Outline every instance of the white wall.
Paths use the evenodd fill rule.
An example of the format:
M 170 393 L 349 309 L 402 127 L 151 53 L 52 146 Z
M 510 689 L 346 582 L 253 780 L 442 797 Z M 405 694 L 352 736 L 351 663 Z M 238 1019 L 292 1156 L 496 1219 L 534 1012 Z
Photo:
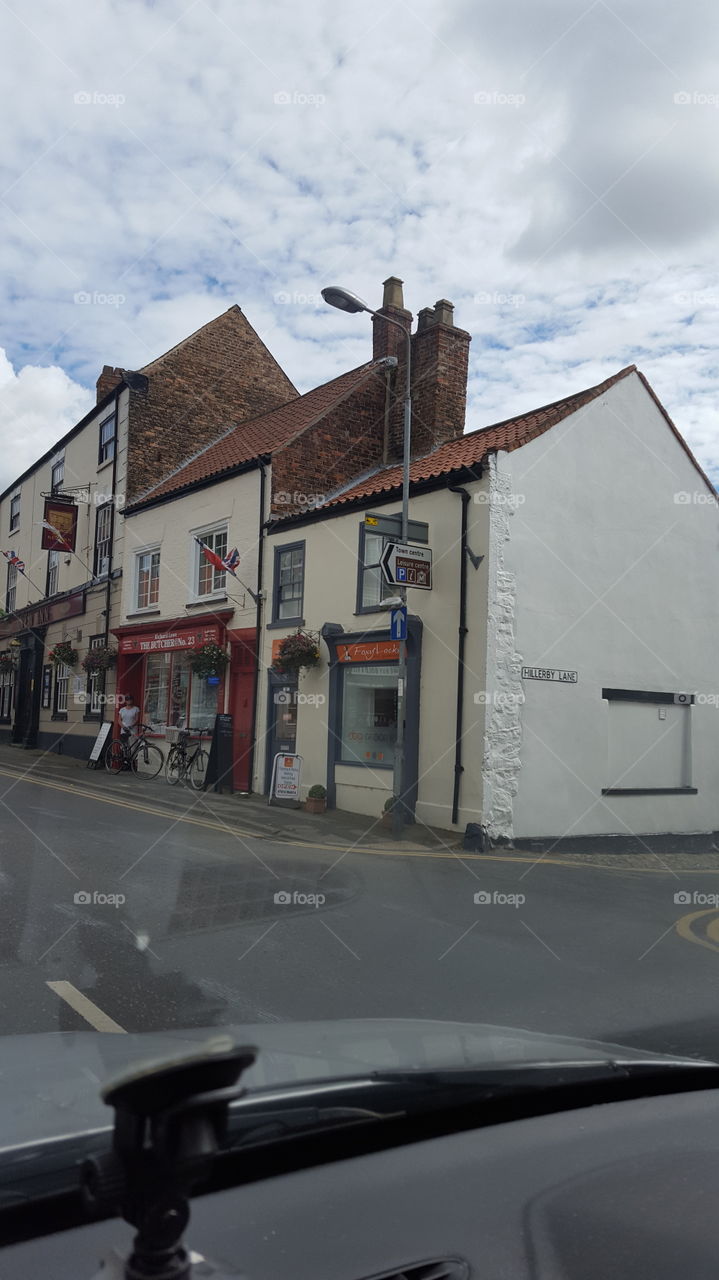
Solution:
M 507 520 L 509 535 L 504 547 L 504 568 L 510 588 L 515 672 L 522 664 L 578 670 L 578 684 L 563 684 L 524 680 L 516 799 L 508 822 L 500 818 L 497 829 L 518 836 L 710 831 L 719 828 L 719 668 L 717 662 L 719 599 L 716 589 L 719 511 L 703 481 L 635 373 L 615 385 L 605 395 L 521 449 L 498 457 L 498 481 L 520 498 Z M 691 771 L 697 796 L 600 796 L 608 775 L 608 717 L 602 687 L 700 694 L 701 702 L 691 709 Z
M 434 558 L 434 585 L 431 592 L 409 589 L 409 611 L 423 619 L 420 709 L 418 820 L 445 828 L 450 826 L 453 782 L 456 705 L 461 499 L 443 489 L 411 498 L 411 518 L 428 522 Z M 359 531 L 365 513 L 356 511 L 319 522 L 291 527 L 268 537 L 265 553 L 266 585 L 271 599 L 274 547 L 303 539 L 306 543 L 304 616 L 306 629 L 318 633 L 326 622 L 340 623 L 346 632 L 387 630 L 389 622 L 387 611 L 355 614 Z M 480 818 L 482 802 L 482 749 L 485 708 L 481 697 L 485 682 L 485 635 L 487 564 L 486 558 L 477 572 L 469 565 L 464 738 L 464 773 L 458 829 Z M 391 770 L 337 766 L 337 808 L 379 818 L 384 801 L 392 788 Z M 303 794 L 312 783 L 326 783 L 328 703 L 302 703 L 298 709 L 297 751 L 304 757 Z M 272 642 L 295 629 L 289 626 L 286 630 L 264 630 L 259 699 L 259 734 L 254 787 L 263 790 L 267 715 L 267 668 L 271 663 Z M 469 507 L 469 544 L 479 556 L 487 552 L 488 507 L 485 501 L 473 501 Z M 299 693 L 328 695 L 328 651 L 323 643 L 321 667 L 300 676 Z M 400 511 L 400 504 L 371 501 L 367 508 L 389 514 Z M 465 486 L 474 496 L 486 497 L 486 483 Z

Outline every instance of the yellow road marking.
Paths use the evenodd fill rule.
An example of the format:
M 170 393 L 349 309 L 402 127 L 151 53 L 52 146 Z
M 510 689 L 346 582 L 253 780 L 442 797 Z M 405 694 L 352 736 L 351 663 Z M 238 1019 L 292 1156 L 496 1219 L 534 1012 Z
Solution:
M 705 938 L 694 932 L 692 928 L 693 923 L 703 917 L 716 915 L 716 908 L 709 908 L 685 914 L 676 923 L 676 932 L 686 940 L 714 951 L 719 951 L 719 938 L 717 938 L 717 929 L 719 925 L 719 918 L 709 923 L 706 931 L 709 937 Z
M 144 804 L 84 788 L 74 783 L 68 784 L 15 772 L 8 768 L 0 767 L 0 775 L 123 808 L 165 818 L 230 835 L 263 840 L 287 846 L 344 853 L 359 853 L 392 857 L 406 857 L 535 865 L 548 865 L 580 870 L 606 871 L 612 874 L 643 874 L 676 875 L 675 871 L 665 867 L 637 867 L 615 866 L 570 861 L 563 858 L 537 855 L 468 853 L 460 849 L 439 851 L 414 848 L 386 848 L 370 846 L 317 844 L 307 840 L 283 838 L 237 827 L 228 822 L 218 822 Z M 681 870 L 682 876 L 699 874 L 706 875 L 719 874 L 719 868 L 700 867 Z
M 106 1014 L 92 1001 L 75 987 L 72 983 L 64 980 L 47 981 L 48 987 L 52 990 L 91 1025 L 95 1030 L 108 1033 L 119 1033 L 126 1034 L 125 1029 Z

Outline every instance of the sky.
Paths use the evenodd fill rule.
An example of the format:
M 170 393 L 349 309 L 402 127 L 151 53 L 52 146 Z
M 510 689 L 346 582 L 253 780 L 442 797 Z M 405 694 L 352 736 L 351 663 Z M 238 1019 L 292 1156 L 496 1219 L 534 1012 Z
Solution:
M 362 362 L 372 354 L 369 317 L 330 310 L 319 297 L 324 284 L 343 284 L 379 307 L 383 279 L 395 274 L 405 281 L 405 303 L 414 313 L 444 297 L 455 303 L 455 322 L 472 333 L 467 429 L 475 429 L 594 384 L 631 362 L 641 367 L 704 466 L 719 480 L 717 321 L 719 310 L 717 255 L 719 68 L 714 57 L 718 12 L 710 0 L 648 8 L 644 0 L 464 0 L 332 3 L 327 0 L 189 0 L 73 0 L 72 5 L 4 0 L 0 9 L 3 127 L 0 176 L 0 491 L 88 410 L 103 363 L 137 369 L 236 302 L 301 392 Z

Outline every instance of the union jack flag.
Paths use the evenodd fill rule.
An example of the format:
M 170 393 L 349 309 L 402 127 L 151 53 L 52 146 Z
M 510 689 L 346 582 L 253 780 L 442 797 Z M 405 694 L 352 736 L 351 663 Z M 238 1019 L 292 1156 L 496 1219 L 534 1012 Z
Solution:
M 12 566 L 13 564 L 20 573 L 24 573 L 25 567 L 25 563 L 17 556 L 15 552 L 11 550 L 12 551 L 5 551 L 2 553 Z
M 200 537 L 196 539 L 205 557 L 214 567 L 219 572 L 229 572 L 232 576 L 236 577 L 236 570 L 240 562 L 240 554 L 236 547 L 222 557 L 201 541 Z

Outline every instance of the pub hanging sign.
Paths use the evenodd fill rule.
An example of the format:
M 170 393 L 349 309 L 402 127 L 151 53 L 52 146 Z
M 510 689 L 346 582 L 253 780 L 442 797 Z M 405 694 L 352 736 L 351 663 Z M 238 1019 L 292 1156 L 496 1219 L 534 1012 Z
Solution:
M 46 497 L 44 505 L 44 513 L 41 546 L 43 550 L 67 552 L 74 552 L 76 547 L 78 509 L 75 504 Z

